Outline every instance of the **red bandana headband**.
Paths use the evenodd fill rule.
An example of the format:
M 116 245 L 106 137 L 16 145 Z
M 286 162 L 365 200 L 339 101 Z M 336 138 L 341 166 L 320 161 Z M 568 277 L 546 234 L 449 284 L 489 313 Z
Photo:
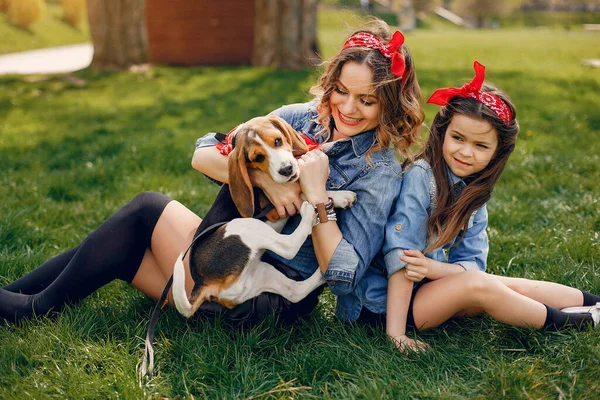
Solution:
M 405 71 L 405 61 L 403 55 L 398 50 L 404 43 L 404 37 L 400 31 L 396 31 L 392 37 L 388 44 L 383 44 L 378 36 L 365 32 L 359 32 L 351 36 L 344 44 L 343 49 L 351 47 L 365 47 L 379 50 L 383 56 L 391 60 L 392 73 L 398 77 L 402 77 Z
M 510 108 L 498 97 L 492 93 L 480 91 L 485 78 L 485 66 L 476 61 L 474 63 L 475 76 L 471 82 L 459 88 L 445 88 L 436 90 L 426 102 L 444 106 L 454 97 L 473 98 L 488 107 L 508 126 L 513 117 Z

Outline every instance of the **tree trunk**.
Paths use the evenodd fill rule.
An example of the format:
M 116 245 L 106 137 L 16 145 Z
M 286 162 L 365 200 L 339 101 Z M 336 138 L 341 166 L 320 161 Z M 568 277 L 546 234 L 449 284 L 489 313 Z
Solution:
M 148 53 L 147 34 L 145 16 L 145 0 L 88 0 L 88 14 L 90 33 L 94 48 L 94 56 L 91 64 L 94 69 L 111 70 L 120 70 L 127 69 L 133 65 L 140 64 L 148 62 Z
M 396 13 L 398 18 L 398 22 L 400 30 L 405 31 L 411 31 L 416 29 L 416 15 L 414 7 L 412 0 L 393 0 L 391 4 L 393 9 Z
M 480 29 L 485 28 L 487 19 L 485 16 L 481 15 L 478 15 L 475 17 L 476 21 L 476 27 Z
M 271 66 L 288 69 L 297 69 L 318 64 L 321 60 L 319 54 L 316 30 L 317 0 L 255 0 L 255 18 L 254 45 L 252 61 L 253 66 Z

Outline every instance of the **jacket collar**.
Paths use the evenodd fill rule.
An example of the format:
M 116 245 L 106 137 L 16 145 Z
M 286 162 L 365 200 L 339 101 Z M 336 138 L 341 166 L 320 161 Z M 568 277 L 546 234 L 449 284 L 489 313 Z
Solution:
M 454 199 L 457 199 L 460 195 L 467 185 L 467 182 L 466 182 L 461 178 L 454 174 L 448 166 L 446 166 L 448 178 L 451 185 L 451 189 L 452 193 Z
M 371 130 L 363 132 L 351 137 L 343 139 L 338 140 L 332 143 L 343 143 L 350 142 L 354 153 L 356 157 L 361 157 L 376 143 L 377 139 L 375 135 L 376 128 Z
M 354 153 L 357 157 L 361 157 L 364 154 L 376 143 L 377 139 L 375 133 L 376 128 L 371 130 L 370 130 L 351 137 L 349 138 L 352 144 Z
M 376 142 L 377 138 L 375 134 L 377 127 L 372 129 L 358 134 L 349 138 L 345 139 L 338 140 L 337 142 L 344 143 L 342 142 L 350 141 L 354 153 L 356 157 L 360 157 L 366 153 Z M 315 135 L 315 139 L 318 143 L 322 143 L 327 133 L 323 132 L 322 133 Z M 333 118 L 331 118 L 330 127 L 330 132 L 333 132 L 335 128 L 335 124 Z
M 459 183 L 464 186 L 466 186 L 466 182 L 461 178 L 453 173 L 451 169 L 446 165 L 446 169 L 448 178 L 452 186 L 458 183 Z

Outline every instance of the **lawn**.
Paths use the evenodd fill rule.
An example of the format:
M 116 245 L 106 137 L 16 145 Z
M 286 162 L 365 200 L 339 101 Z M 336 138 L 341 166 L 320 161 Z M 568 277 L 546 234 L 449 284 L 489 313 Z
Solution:
M 508 327 L 483 316 L 453 323 L 417 335 L 432 346 L 426 354 L 399 354 L 381 330 L 339 323 L 333 315 L 334 298 L 327 292 L 308 322 L 282 327 L 270 319 L 251 329 L 242 330 L 200 320 L 186 321 L 171 309 L 161 315 L 155 344 L 157 371 L 152 379 L 139 383 L 136 371 L 153 302 L 122 282 L 113 282 L 77 305 L 68 308 L 57 317 L 36 319 L 17 326 L 0 323 L 0 398 L 14 399 L 31 398 L 274 398 L 600 398 L 600 336 L 597 331 L 551 333 Z M 75 75 L 87 83 L 81 88 L 60 76 L 0 77 L 0 285 L 8 283 L 49 258 L 78 244 L 87 234 L 139 191 L 163 191 L 203 216 L 216 193 L 216 187 L 189 166 L 196 138 L 212 130 L 227 131 L 238 123 L 284 104 L 309 99 L 307 91 L 318 75 L 314 70 L 291 72 L 245 67 L 209 68 L 156 67 L 144 73 L 95 73 L 87 69 Z M 461 84 L 471 78 L 474 58 L 488 67 L 488 80 L 507 90 L 516 103 L 522 131 L 515 152 L 489 203 L 491 245 L 489 263 L 490 272 L 556 281 L 600 294 L 600 140 L 600 70 L 583 67 L 580 60 L 596 57 L 600 33 L 542 29 L 468 31 L 417 31 L 406 34 L 406 42 L 413 51 L 422 88 L 427 96 L 437 87 Z M 320 38 L 324 53 L 331 56 L 342 43 L 346 22 L 357 21 L 355 14 L 329 11 L 320 15 Z M 437 108 L 428 104 L 426 111 L 429 121 Z

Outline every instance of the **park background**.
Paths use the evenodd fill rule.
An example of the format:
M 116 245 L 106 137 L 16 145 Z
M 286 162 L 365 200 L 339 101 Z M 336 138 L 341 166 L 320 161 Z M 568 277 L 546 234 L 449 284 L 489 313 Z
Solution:
M 157 370 L 153 378 L 139 382 L 136 371 L 153 302 L 122 282 L 114 282 L 53 318 L 40 318 L 17 326 L 0 323 L 0 398 L 344 398 L 598 398 L 600 394 L 600 336 L 597 331 L 553 333 L 508 327 L 483 316 L 446 324 L 417 336 L 432 346 L 429 352 L 405 355 L 398 352 L 380 329 L 339 323 L 333 315 L 334 297 L 326 292 L 309 321 L 293 326 L 280 326 L 270 319 L 249 330 L 198 320 L 186 321 L 172 309 L 162 313 L 155 345 Z M 317 80 L 319 68 L 282 69 L 273 67 L 227 66 L 178 67 L 156 65 L 122 71 L 107 71 L 91 68 L 63 75 L 8 75 L 0 77 L 0 284 L 7 284 L 49 258 L 78 244 L 86 235 L 134 195 L 147 189 L 163 192 L 204 216 L 218 189 L 190 167 L 195 140 L 210 130 L 227 132 L 234 125 L 287 103 L 307 101 L 309 87 Z M 438 87 L 461 85 L 473 77 L 472 62 L 476 59 L 487 66 L 487 79 L 507 91 L 516 103 L 521 130 L 517 146 L 489 204 L 490 272 L 518 277 L 551 280 L 600 294 L 600 140 L 600 71 L 588 62 L 599 58 L 599 12 L 563 11 L 526 11 L 522 5 L 516 4 L 486 16 L 482 29 L 457 27 L 427 10 L 415 14 L 416 29 L 404 33 L 417 65 L 418 77 L 425 97 Z M 65 23 L 60 2 L 48 2 L 38 20 L 27 28 L 17 28 L 8 16 L 0 13 L 0 54 L 91 40 L 85 17 L 72 26 Z M 319 46 L 325 59 L 337 52 L 347 34 L 369 15 L 354 1 L 322 0 L 317 12 Z M 400 23 L 396 15 L 376 1 L 373 12 L 393 24 Z M 438 108 L 427 104 L 425 109 L 428 123 Z M 554 9 L 573 2 L 546 1 Z M 477 18 L 463 10 L 465 18 L 477 22 Z

